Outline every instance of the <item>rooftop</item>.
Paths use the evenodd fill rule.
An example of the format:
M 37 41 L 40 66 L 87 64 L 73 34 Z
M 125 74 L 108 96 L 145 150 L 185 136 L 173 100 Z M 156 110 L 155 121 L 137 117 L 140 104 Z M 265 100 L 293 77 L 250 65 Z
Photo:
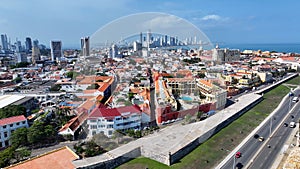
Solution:
M 1 96 L 0 97 L 0 108 L 6 107 L 7 106 L 24 98 L 25 98 L 25 96 L 13 95 L 3 95 Z
M 136 105 L 131 105 L 133 106 L 127 106 L 115 108 L 107 109 L 109 108 L 96 108 L 90 113 L 89 118 L 93 118 L 104 117 L 109 118 L 107 117 L 112 117 L 121 116 L 122 113 L 129 113 L 127 112 L 134 113 L 139 113 L 141 112 L 140 108 Z
M 75 167 L 72 163 L 73 160 L 79 159 L 79 156 L 72 151 L 71 149 L 66 146 L 46 153 L 40 156 L 35 157 L 8 167 L 6 168 L 9 169 L 42 169 L 40 168 L 47 169 L 74 169 Z
M 19 115 L 21 116 L 15 116 L 7 118 L 1 119 L 0 120 L 0 126 L 1 126 L 14 123 L 16 122 L 25 121 L 26 119 L 24 115 Z

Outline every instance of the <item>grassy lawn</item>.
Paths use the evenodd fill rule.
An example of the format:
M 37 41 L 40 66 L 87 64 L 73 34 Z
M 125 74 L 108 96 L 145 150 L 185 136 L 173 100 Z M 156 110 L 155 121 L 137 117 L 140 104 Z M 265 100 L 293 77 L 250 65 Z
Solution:
M 170 167 L 160 163 L 144 157 L 141 157 L 133 160 L 118 167 L 118 168 L 123 169 L 154 169 L 158 168 L 163 169 L 167 168 L 182 169 L 188 168 L 191 169 L 207 169 L 211 168 L 223 160 L 229 152 L 233 150 L 246 136 L 250 134 L 252 130 L 256 128 L 278 105 L 282 99 L 290 90 L 288 87 L 281 85 L 274 89 L 264 95 L 264 100 L 254 107 L 247 112 L 238 119 L 233 122 L 216 134 L 211 138 L 199 146 L 186 156 L 176 163 L 171 166 Z M 297 81 L 293 79 L 291 83 L 296 83 Z M 300 81 L 299 77 L 296 78 Z
M 300 76 L 296 76 L 298 77 L 294 78 L 291 80 L 285 83 L 287 84 L 300 85 Z

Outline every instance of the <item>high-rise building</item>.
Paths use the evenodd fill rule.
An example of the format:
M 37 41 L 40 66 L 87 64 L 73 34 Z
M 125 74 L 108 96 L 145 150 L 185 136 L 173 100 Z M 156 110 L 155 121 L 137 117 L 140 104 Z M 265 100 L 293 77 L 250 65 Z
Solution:
M 38 47 L 39 45 L 39 41 L 37 39 L 33 41 L 33 47 Z
M 81 46 L 82 56 L 89 56 L 90 55 L 90 51 L 89 47 L 90 47 L 89 41 L 89 37 L 84 37 L 82 38 L 81 39 Z
M 16 48 L 16 52 L 22 52 L 23 51 L 21 41 L 16 40 L 15 44 Z
M 2 50 L 3 49 L 4 50 L 8 50 L 8 45 L 7 38 L 6 34 L 1 34 Z
M 40 51 L 38 47 L 39 46 L 34 46 L 32 49 L 32 63 L 35 64 L 37 60 L 41 60 L 40 55 L 41 57 Z
M 19 53 L 20 52 L 16 53 L 17 59 L 17 63 L 23 62 L 27 62 L 27 56 L 25 52 L 21 52 Z
M 118 48 L 114 43 L 111 48 L 111 58 L 116 58 L 118 54 Z
M 26 37 L 25 43 L 26 51 L 26 52 L 30 52 L 31 49 L 32 51 L 32 42 L 30 37 Z
M 62 42 L 60 41 L 52 41 L 50 42 L 51 54 L 51 60 L 54 61 L 59 60 L 62 56 Z

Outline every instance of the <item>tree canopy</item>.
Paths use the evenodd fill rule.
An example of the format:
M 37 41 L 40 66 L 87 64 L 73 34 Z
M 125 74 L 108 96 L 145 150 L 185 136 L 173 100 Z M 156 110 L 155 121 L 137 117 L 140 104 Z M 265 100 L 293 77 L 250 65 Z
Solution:
M 8 106 L 7 106 L 3 108 L 0 109 L 0 119 L 4 118 L 13 117 L 11 116 L 25 115 L 26 117 L 26 108 L 24 106 L 16 105 L 10 105 Z

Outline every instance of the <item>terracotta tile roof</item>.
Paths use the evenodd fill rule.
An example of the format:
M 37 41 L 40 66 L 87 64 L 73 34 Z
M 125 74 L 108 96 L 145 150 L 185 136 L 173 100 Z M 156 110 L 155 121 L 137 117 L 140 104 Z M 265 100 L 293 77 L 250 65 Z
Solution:
M 88 115 L 87 111 L 82 111 L 79 115 L 73 118 L 66 123 L 59 131 L 60 132 L 65 130 L 69 128 L 73 131 L 76 131 L 81 124 L 87 119 Z
M 88 90 L 84 90 L 83 93 L 86 94 L 92 94 L 96 92 L 98 90 L 94 89 L 86 89 Z
M 111 85 L 107 83 L 101 83 L 100 88 L 99 86 L 98 91 L 103 92 Z
M 22 121 L 25 121 L 26 119 L 24 115 L 19 115 L 21 116 L 15 116 L 7 118 L 1 119 L 0 120 L 0 124 L 1 126 L 14 123 Z
M 74 169 L 75 167 L 72 163 L 73 160 L 79 159 L 79 156 L 72 151 L 71 149 L 66 146 L 46 153 L 40 156 L 35 157 L 31 159 L 21 162 L 11 166 L 7 167 L 7 169 Z
M 83 108 L 87 110 L 89 110 L 96 104 L 95 101 L 91 100 L 87 100 L 87 101 L 83 103 L 83 104 L 79 106 L 79 108 Z
M 104 108 L 96 108 L 90 113 L 89 118 L 90 119 L 98 118 L 101 117 L 105 117 L 107 119 L 112 119 L 117 116 L 121 116 L 122 113 L 130 112 L 131 113 L 141 113 L 141 111 L 140 107 L 136 105 L 131 105 L 133 106 L 127 106 L 116 108 L 110 108 L 112 109 Z
M 212 87 L 212 83 L 206 80 L 203 79 L 202 78 L 199 82 L 209 87 Z

